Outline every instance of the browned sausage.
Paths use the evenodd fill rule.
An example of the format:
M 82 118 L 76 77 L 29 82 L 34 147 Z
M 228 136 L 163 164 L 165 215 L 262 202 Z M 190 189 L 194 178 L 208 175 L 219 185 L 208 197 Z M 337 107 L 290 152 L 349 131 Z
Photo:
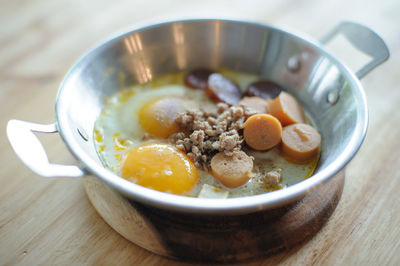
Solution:
M 270 114 L 276 117 L 281 122 L 282 126 L 284 126 L 296 123 L 304 123 L 305 119 L 303 110 L 301 106 L 298 102 L 293 96 L 286 92 L 281 92 L 278 97 L 273 100 L 269 102 L 269 108 Z
M 250 178 L 251 171 L 253 167 L 253 161 L 246 153 L 242 151 L 238 151 L 231 156 L 227 156 L 224 152 L 220 152 L 215 155 L 211 160 L 211 172 L 213 176 L 225 186 L 229 188 L 235 188 L 240 186 L 246 183 Z
M 301 123 L 302 124 L 295 124 L 287 126 L 283 128 L 282 137 L 282 153 L 287 156 L 291 159 L 298 162 L 305 162 L 311 159 L 317 155 L 319 151 L 319 147 L 321 142 L 321 137 L 318 131 L 310 125 Z
M 268 114 L 256 114 L 249 117 L 246 121 L 243 126 L 244 130 L 243 133 L 244 139 L 247 145 L 256 150 L 266 150 L 271 148 L 275 146 L 280 143 L 281 139 L 282 129 L 281 125 L 278 119 Z
M 211 74 L 215 72 L 211 70 L 203 68 L 198 68 L 200 69 L 195 69 L 186 73 L 185 77 L 184 78 L 184 84 L 189 87 L 191 88 L 198 89 L 205 89 L 207 85 L 208 79 Z
M 258 97 L 243 97 L 239 102 L 238 104 L 241 105 L 245 106 L 252 109 L 261 114 L 268 113 L 269 109 L 269 106 L 268 101 L 265 100 L 265 99 Z
M 283 89 L 277 84 L 271 81 L 265 80 L 261 80 L 250 84 L 247 89 L 245 93 L 246 96 L 257 96 L 266 99 L 273 99 L 277 97 Z
M 231 105 L 237 104 L 241 98 L 241 93 L 237 84 L 221 74 L 217 73 L 214 73 L 209 76 L 207 86 L 205 91 L 210 97 L 212 99 L 218 102 L 224 102 Z

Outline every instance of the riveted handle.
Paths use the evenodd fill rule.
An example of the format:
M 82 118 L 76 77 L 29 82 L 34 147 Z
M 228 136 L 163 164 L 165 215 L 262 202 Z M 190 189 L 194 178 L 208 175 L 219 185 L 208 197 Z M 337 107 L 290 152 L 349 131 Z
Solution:
M 323 44 L 329 42 L 332 38 L 338 34 L 342 34 L 353 46 L 362 52 L 372 57 L 372 60 L 356 72 L 356 76 L 360 79 L 376 67 L 388 59 L 390 55 L 389 49 L 383 39 L 375 32 L 371 29 L 364 25 L 353 22 L 346 21 L 341 23 L 334 28 L 320 40 Z
M 12 147 L 17 155 L 27 167 L 28 167 L 35 173 L 44 177 L 81 177 L 85 175 L 85 171 L 77 166 L 71 165 L 67 165 L 53 164 L 48 161 L 47 155 L 42 145 L 39 140 L 35 135 L 34 132 L 45 133 L 54 133 L 58 132 L 55 124 L 43 125 L 17 120 L 10 120 L 7 125 L 7 135 Z

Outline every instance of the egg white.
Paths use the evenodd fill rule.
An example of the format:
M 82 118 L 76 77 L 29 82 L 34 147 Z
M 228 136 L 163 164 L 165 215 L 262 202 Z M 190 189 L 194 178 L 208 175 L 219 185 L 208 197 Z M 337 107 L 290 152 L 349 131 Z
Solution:
M 121 156 L 129 149 L 140 144 L 146 133 L 140 125 L 138 115 L 139 110 L 149 101 L 164 96 L 173 96 L 182 97 L 185 93 L 185 87 L 181 85 L 169 85 L 155 89 L 149 89 L 145 86 L 138 85 L 129 89 L 129 93 L 123 91 L 111 97 L 107 102 L 100 116 L 95 125 L 95 145 L 102 161 L 108 168 L 119 173 L 120 161 Z

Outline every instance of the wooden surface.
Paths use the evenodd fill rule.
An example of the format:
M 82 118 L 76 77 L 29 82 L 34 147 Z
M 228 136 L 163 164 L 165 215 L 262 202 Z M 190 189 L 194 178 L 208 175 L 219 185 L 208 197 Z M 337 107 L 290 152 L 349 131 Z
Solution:
M 134 243 L 157 254 L 170 258 L 194 263 L 209 263 L 246 262 L 252 259 L 269 256 L 291 249 L 297 245 L 308 240 L 316 234 L 328 220 L 339 202 L 344 186 L 344 170 L 331 179 L 309 193 L 299 201 L 271 210 L 261 211 L 254 213 L 230 216 L 224 215 L 200 215 L 162 210 L 136 202 L 130 201 L 123 197 L 95 176 L 85 176 L 83 183 L 88 196 L 94 207 L 107 223 L 124 237 Z
M 400 102 L 399 76 L 400 62 L 400 4 L 399 0 L 375 1 L 319 1 L 315 0 L 251 1 L 84 1 L 18 0 L 12 1 L 2 0 L 0 12 L 0 162 L 0 264 L 11 265 L 54 264 L 69 265 L 73 264 L 134 265 L 182 265 L 183 263 L 157 256 L 127 241 L 110 228 L 99 216 L 89 202 L 79 179 L 46 179 L 36 176 L 22 164 L 13 152 L 6 138 L 5 127 L 8 120 L 13 118 L 42 123 L 54 123 L 54 104 L 58 85 L 66 72 L 79 56 L 96 44 L 113 34 L 136 24 L 158 20 L 197 16 L 241 18 L 271 23 L 319 38 L 339 22 L 347 19 L 357 21 L 371 27 L 385 39 L 391 51 L 391 59 L 361 80 L 369 103 L 370 123 L 367 137 L 360 151 L 347 167 L 344 191 L 337 208 L 327 223 L 318 234 L 306 243 L 274 256 L 257 260 L 251 263 L 257 265 L 283 264 L 366 265 L 398 264 L 400 260 L 400 195 L 400 113 L 398 109 Z M 52 162 L 74 164 L 74 160 L 57 134 L 40 136 Z M 344 58 L 350 62 L 358 56 Z M 343 52 L 348 51 L 347 47 L 342 47 Z

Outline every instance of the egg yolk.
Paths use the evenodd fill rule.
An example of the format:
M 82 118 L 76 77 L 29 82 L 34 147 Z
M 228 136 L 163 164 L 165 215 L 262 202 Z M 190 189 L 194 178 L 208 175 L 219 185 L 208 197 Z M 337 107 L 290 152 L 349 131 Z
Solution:
M 189 158 L 182 152 L 167 144 L 157 144 L 153 143 L 144 145 L 134 148 L 127 153 L 123 162 L 121 172 L 122 177 L 137 184 L 160 191 L 184 195 L 192 189 L 198 180 L 198 175 L 197 170 Z
M 157 137 L 166 138 L 172 134 L 179 132 L 179 127 L 175 121 L 177 114 L 184 111 L 182 99 L 178 98 L 170 97 L 163 97 L 151 100 L 144 105 L 139 111 L 139 122 L 140 124 L 146 132 Z

